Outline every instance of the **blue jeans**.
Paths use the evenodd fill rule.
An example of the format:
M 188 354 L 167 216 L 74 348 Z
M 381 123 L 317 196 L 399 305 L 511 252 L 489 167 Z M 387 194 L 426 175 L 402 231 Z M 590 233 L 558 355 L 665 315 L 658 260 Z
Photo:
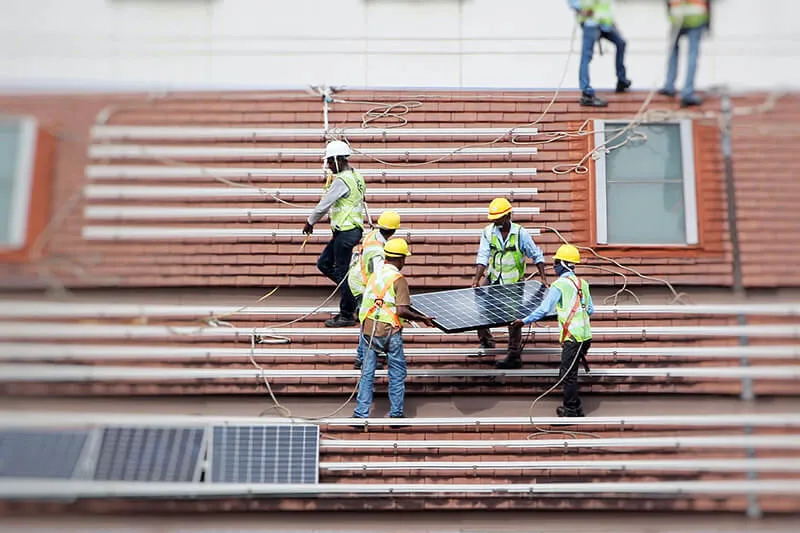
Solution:
M 403 346 L 402 333 L 398 332 L 387 337 L 373 337 L 371 347 L 370 346 L 370 337 L 362 335 L 360 341 L 368 350 L 364 359 L 357 398 L 357 405 L 354 411 L 354 417 L 363 418 L 368 418 L 373 396 L 375 370 L 378 350 L 388 354 L 388 369 L 390 410 L 389 417 L 399 417 L 404 415 L 404 408 L 405 380 L 407 373 Z
M 349 269 L 353 248 L 360 242 L 362 234 L 362 228 L 355 228 L 345 231 L 333 231 L 333 236 L 321 253 L 317 262 L 317 268 L 327 277 L 337 284 L 346 278 Z M 346 281 L 340 288 L 340 313 L 348 318 L 352 318 L 356 308 L 356 301 Z
M 703 27 L 697 28 L 681 29 L 677 36 L 669 59 L 666 80 L 664 87 L 666 91 L 674 92 L 677 76 L 679 49 L 679 41 L 682 36 L 686 36 L 689 42 L 688 62 L 686 79 L 683 91 L 681 93 L 682 98 L 687 98 L 693 96 L 695 91 L 695 78 L 699 54 L 700 41 L 702 37 Z
M 626 42 L 615 26 L 607 27 L 602 27 L 595 25 L 583 24 L 583 37 L 581 59 L 579 71 L 579 85 L 583 94 L 587 96 L 593 96 L 595 92 L 590 83 L 589 66 L 593 56 L 595 44 L 601 37 L 613 43 L 616 48 L 616 74 L 618 81 L 624 83 L 628 82 L 624 62 L 625 56 Z

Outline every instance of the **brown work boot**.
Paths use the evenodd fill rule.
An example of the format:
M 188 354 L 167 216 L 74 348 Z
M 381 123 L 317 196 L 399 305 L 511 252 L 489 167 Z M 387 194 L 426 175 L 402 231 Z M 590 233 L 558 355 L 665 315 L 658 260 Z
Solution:
M 522 367 L 522 362 L 521 358 L 519 354 L 513 354 L 509 353 L 504 359 L 495 363 L 495 368 L 500 369 L 518 369 Z

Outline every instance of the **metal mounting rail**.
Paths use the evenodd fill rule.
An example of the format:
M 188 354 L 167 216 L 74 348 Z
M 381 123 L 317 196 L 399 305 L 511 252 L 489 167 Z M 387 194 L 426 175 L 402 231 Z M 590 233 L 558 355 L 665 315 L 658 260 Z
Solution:
M 279 128 L 217 127 L 165 126 L 108 126 L 104 125 L 91 127 L 91 135 L 93 139 L 104 140 L 248 140 L 292 138 L 323 142 L 331 133 L 319 128 Z M 377 138 L 377 140 L 422 137 L 481 138 L 496 138 L 511 134 L 516 137 L 537 135 L 537 128 L 426 128 L 404 127 L 402 128 L 348 128 L 336 130 L 336 134 L 341 135 L 349 139 L 368 139 Z
M 247 358 L 250 353 L 250 348 L 235 348 L 192 346 L 122 345 L 78 345 L 58 343 L 0 343 L 0 360 L 10 361 L 15 360 L 45 361 L 78 359 L 89 360 L 124 360 L 129 359 L 162 361 L 166 360 L 207 361 Z M 745 356 L 751 359 L 800 359 L 800 345 L 790 346 L 750 346 L 645 347 L 592 347 L 592 356 L 626 356 L 733 359 Z M 355 355 L 356 347 L 335 349 L 321 348 L 259 348 L 252 353 L 257 358 L 268 357 L 272 358 L 317 359 L 324 357 L 351 360 Z M 458 360 L 478 354 L 477 348 L 417 348 L 409 347 L 404 349 L 406 358 L 413 359 L 427 357 L 450 358 Z M 538 357 L 560 355 L 560 349 L 556 346 L 537 348 L 526 347 L 523 351 L 526 360 L 534 360 Z M 505 354 L 504 348 L 481 350 L 487 357 Z
M 89 302 L 69 302 L 34 300 L 12 300 L 0 300 L 0 317 L 30 316 L 43 317 L 138 317 L 143 316 L 160 317 L 209 317 L 227 315 L 236 312 L 234 316 L 241 317 L 252 316 L 260 318 L 272 315 L 301 315 L 309 313 L 315 309 L 311 306 L 267 306 L 255 305 L 247 307 L 210 304 L 152 304 Z M 800 316 L 800 303 L 787 303 L 783 304 L 741 304 L 653 305 L 595 306 L 595 316 L 612 315 L 710 315 L 733 316 L 741 314 L 756 316 Z M 338 312 L 338 307 L 326 306 L 317 310 L 315 314 L 324 314 Z
M 371 427 L 390 427 L 397 424 L 397 420 L 390 418 L 330 418 L 318 420 L 308 420 L 301 417 L 287 418 L 274 416 L 254 417 L 199 415 L 180 415 L 36 411 L 0 411 L 0 427 L 59 427 L 97 424 L 192 425 L 203 424 L 256 425 L 271 424 L 311 423 L 328 427 L 349 427 L 355 425 L 367 425 Z M 586 427 L 664 427 L 739 428 L 747 426 L 760 427 L 800 428 L 800 414 L 788 413 L 743 413 L 745 414 L 683 415 L 653 415 L 649 416 L 633 415 L 573 418 L 568 420 L 556 417 L 536 417 L 535 421 L 537 426 Z M 404 419 L 402 424 L 414 427 L 469 427 L 516 426 L 531 427 L 531 417 L 456 417 L 412 418 Z M 324 441 L 332 446 L 352 444 L 362 446 L 379 441 L 359 440 Z M 407 441 L 411 444 L 428 444 L 433 441 Z M 578 439 L 582 442 L 594 442 L 600 439 Z M 764 435 L 763 438 L 778 438 L 782 435 Z M 523 440 L 522 443 L 538 443 L 540 440 Z M 500 441 L 483 441 L 488 446 Z M 740 435 L 741 439 L 757 437 Z M 727 438 L 716 435 L 710 438 Z M 456 441 L 436 441 L 447 443 Z M 564 439 L 557 439 L 560 444 Z
M 743 494 L 794 495 L 800 494 L 800 484 L 797 480 L 713 481 L 617 482 L 509 484 L 427 484 L 361 484 L 339 483 L 301 484 L 175 483 L 161 483 L 40 480 L 13 479 L 0 481 L 0 498 L 7 500 L 99 498 L 170 498 L 263 496 L 284 497 L 296 496 L 347 495 L 355 497 L 361 495 L 470 494 L 485 494 L 499 496 L 514 494 L 601 494 L 613 495 L 622 494 L 641 495 L 696 494 L 739 495 Z
M 87 382 L 110 381 L 153 381 L 157 380 L 176 381 L 231 379 L 257 379 L 263 377 L 275 379 L 300 378 L 311 378 L 358 379 L 361 375 L 361 370 L 260 370 L 253 368 L 183 368 L 65 365 L 3 364 L 0 368 L 0 382 Z M 788 380 L 800 379 L 800 366 L 769 366 L 730 367 L 622 368 L 594 368 L 590 374 L 580 373 L 592 377 L 655 377 L 678 378 L 739 379 L 746 377 L 755 379 Z M 467 378 L 496 377 L 558 377 L 558 369 L 529 369 L 509 370 L 487 369 L 408 369 L 408 377 L 428 378 L 463 377 Z M 377 370 L 374 375 L 381 377 L 388 376 L 388 370 Z
M 320 462 L 320 469 L 331 471 L 386 471 L 409 470 L 419 471 L 434 470 L 467 471 L 494 470 L 594 470 L 617 471 L 680 471 L 703 472 L 744 472 L 748 471 L 769 472 L 800 472 L 800 460 L 792 457 L 785 458 L 753 459 L 738 459 L 730 458 L 720 459 L 636 460 L 599 460 L 577 461 L 565 460 L 515 461 L 404 461 L 346 462 Z
M 241 337 L 248 338 L 253 335 L 280 337 L 306 336 L 345 339 L 355 339 L 359 332 L 358 328 L 273 328 L 211 327 L 187 326 L 173 327 L 152 325 L 76 324 L 53 322 L 0 322 L 0 338 L 13 339 L 29 338 L 40 339 L 43 331 L 47 332 L 48 338 L 171 338 L 176 340 L 186 337 Z M 631 338 L 645 340 L 651 337 L 734 337 L 738 336 L 796 338 L 800 337 L 800 326 L 786 325 L 750 325 L 742 326 L 732 325 L 728 326 L 674 326 L 634 327 L 595 327 L 592 332 L 595 338 Z M 475 336 L 473 331 L 447 334 L 435 328 L 417 328 L 409 327 L 404 330 L 404 337 L 422 337 L 446 335 L 450 338 Z M 530 330 L 534 334 L 541 336 L 553 336 L 561 334 L 558 327 L 540 327 Z
M 96 159 L 145 159 L 224 160 L 240 158 L 245 160 L 282 158 L 283 157 L 320 160 L 324 151 L 320 148 L 316 148 L 217 146 L 181 146 L 159 145 L 98 144 L 88 146 L 88 157 Z M 373 148 L 357 148 L 351 157 L 355 160 L 363 160 L 367 157 L 422 157 L 426 156 L 435 157 L 449 156 L 454 159 L 460 156 L 491 156 L 509 158 L 515 156 L 531 156 L 537 154 L 537 147 L 512 146 L 472 147 L 435 147 L 419 148 L 397 147 Z
M 89 165 L 86 169 L 86 175 L 89 180 L 100 179 L 187 179 L 207 179 L 215 177 L 236 178 L 285 178 L 290 177 L 294 182 L 299 178 L 319 185 L 321 172 L 318 164 L 313 168 L 291 168 L 200 166 L 172 166 L 112 165 Z M 520 181 L 536 175 L 538 169 L 529 167 L 495 167 L 447 168 L 365 168 L 359 167 L 359 173 L 366 178 L 439 177 L 465 176 L 502 177 L 514 178 Z
M 246 187 L 185 187 L 106 185 L 87 185 L 84 189 L 84 196 L 91 200 L 121 200 L 166 199 L 195 200 L 226 198 L 250 198 L 261 199 L 266 195 L 272 195 L 284 198 L 309 198 L 315 201 L 321 196 L 320 187 L 296 188 Z M 516 188 L 508 187 L 484 188 L 453 188 L 449 187 L 435 188 L 382 188 L 370 183 L 365 195 L 368 199 L 379 201 L 384 197 L 394 197 L 401 196 L 408 199 L 415 199 L 419 197 L 459 197 L 463 196 L 468 198 L 506 196 L 513 198 L 536 196 L 539 189 L 531 187 Z

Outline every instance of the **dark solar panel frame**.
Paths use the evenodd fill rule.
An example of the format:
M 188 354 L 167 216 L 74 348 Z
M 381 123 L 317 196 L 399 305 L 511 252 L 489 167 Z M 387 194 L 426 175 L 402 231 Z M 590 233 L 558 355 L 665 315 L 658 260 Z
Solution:
M 316 484 L 319 480 L 319 426 L 310 424 L 277 425 L 268 424 L 256 426 L 214 426 L 210 438 L 207 472 L 207 481 L 215 483 L 279 483 Z
M 101 437 L 96 456 L 93 478 L 98 481 L 160 482 L 188 482 L 199 481 L 206 442 L 206 427 L 134 426 L 109 426 L 100 429 Z
M 411 296 L 411 308 L 417 311 L 435 317 L 434 325 L 446 333 L 454 333 L 472 330 L 481 327 L 494 327 L 506 325 L 518 318 L 523 318 L 536 308 L 544 298 L 546 289 L 539 281 L 528 281 L 513 284 L 499 285 L 488 285 L 475 288 L 458 289 L 419 294 Z
M 86 444 L 89 439 L 90 430 L 66 429 L 18 429 L 10 428 L 0 430 L 0 478 L 72 479 L 78 473 Z

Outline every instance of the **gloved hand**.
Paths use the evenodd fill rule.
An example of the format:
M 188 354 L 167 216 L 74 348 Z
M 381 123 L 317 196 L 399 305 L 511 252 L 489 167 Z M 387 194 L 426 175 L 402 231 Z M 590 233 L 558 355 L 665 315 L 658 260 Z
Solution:
M 306 222 L 303 228 L 302 232 L 306 235 L 311 235 L 313 232 L 313 225 L 312 225 L 307 222 Z

